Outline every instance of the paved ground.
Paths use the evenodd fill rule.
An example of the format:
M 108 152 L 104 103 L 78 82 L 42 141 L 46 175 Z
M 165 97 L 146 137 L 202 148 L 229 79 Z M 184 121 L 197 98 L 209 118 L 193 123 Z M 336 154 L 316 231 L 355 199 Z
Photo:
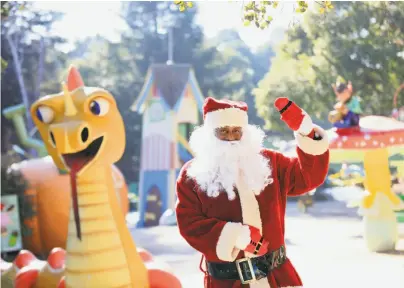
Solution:
M 329 201 L 315 204 L 305 216 L 298 212 L 296 203 L 288 204 L 286 224 L 287 250 L 289 256 L 302 278 L 306 288 L 361 287 L 373 287 L 404 288 L 404 228 L 402 223 L 400 227 L 401 239 L 397 246 L 398 251 L 394 253 L 384 254 L 371 253 L 367 251 L 362 239 L 362 224 L 360 218 L 356 215 L 355 210 L 346 208 L 343 202 Z M 176 227 L 158 227 L 156 228 L 134 230 L 133 235 L 138 246 L 146 248 L 159 260 L 169 263 L 180 278 L 185 288 L 202 288 L 202 274 L 199 269 L 200 254 L 189 247 L 179 234 Z

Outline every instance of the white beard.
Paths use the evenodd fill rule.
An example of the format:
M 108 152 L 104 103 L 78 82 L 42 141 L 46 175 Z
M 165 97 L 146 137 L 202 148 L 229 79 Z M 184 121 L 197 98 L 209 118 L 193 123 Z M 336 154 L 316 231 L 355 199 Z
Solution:
M 221 141 L 215 135 L 214 128 L 202 126 L 198 127 L 192 134 L 190 140 L 190 146 L 195 154 L 195 157 L 187 171 L 187 175 L 195 180 L 202 190 L 206 192 L 209 197 L 217 197 L 221 191 L 226 191 L 229 200 L 235 199 L 236 195 L 234 191 L 237 182 L 242 180 L 247 187 L 257 195 L 269 184 L 273 182 L 269 160 L 260 153 L 263 148 L 263 140 L 265 136 L 264 132 L 260 128 L 250 125 L 243 128 L 243 134 L 240 141 Z

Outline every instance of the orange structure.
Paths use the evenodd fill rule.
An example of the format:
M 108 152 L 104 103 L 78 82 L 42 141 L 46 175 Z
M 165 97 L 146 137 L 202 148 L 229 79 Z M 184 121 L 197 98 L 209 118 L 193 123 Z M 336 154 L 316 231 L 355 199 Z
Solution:
M 28 188 L 24 193 L 33 209 L 36 212 L 34 216 L 24 219 L 24 224 L 30 231 L 29 235 L 23 236 L 23 247 L 28 250 L 37 255 L 48 255 L 51 250 L 55 247 L 66 247 L 67 232 L 69 213 L 70 191 L 70 183 L 68 174 L 60 174 L 51 157 L 46 157 L 26 160 L 19 163 L 14 164 L 9 168 L 21 172 L 23 176 L 28 183 Z M 128 189 L 123 175 L 117 167 L 114 165 L 112 170 L 116 191 L 122 212 L 126 215 L 129 207 L 128 196 Z

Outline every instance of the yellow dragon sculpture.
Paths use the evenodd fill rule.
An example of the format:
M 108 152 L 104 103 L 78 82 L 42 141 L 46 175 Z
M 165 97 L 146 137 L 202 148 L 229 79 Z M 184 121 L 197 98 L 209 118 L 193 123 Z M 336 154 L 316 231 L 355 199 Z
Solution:
M 112 164 L 120 159 L 125 149 L 125 132 L 123 120 L 112 95 L 108 92 L 100 88 L 86 87 L 77 69 L 70 66 L 67 83 L 62 84 L 64 90 L 60 93 L 47 96 L 40 99 L 32 105 L 31 110 L 32 118 L 45 143 L 47 149 L 58 168 L 69 170 L 72 184 L 72 197 L 66 249 L 65 287 L 149 287 L 147 270 L 141 258 L 137 252 L 135 244 L 126 225 L 124 216 L 121 212 L 115 193 L 114 183 L 112 177 Z
M 32 105 L 31 114 L 49 153 L 58 168 L 69 171 L 71 183 L 71 198 L 66 251 L 60 248 L 54 248 L 46 261 L 38 260 L 30 251 L 22 250 L 13 263 L 1 262 L 2 267 L 8 266 L 2 271 L 1 286 L 13 288 L 62 288 L 69 287 L 94 288 L 130 287 L 143 288 L 182 288 L 181 282 L 164 263 L 153 261 L 153 257 L 146 251 L 136 247 L 128 229 L 116 195 L 112 173 L 113 163 L 120 159 L 125 149 L 125 131 L 123 121 L 112 94 L 100 88 L 86 87 L 77 69 L 71 66 L 69 70 L 67 83 L 62 84 L 63 91 L 57 94 L 45 96 Z

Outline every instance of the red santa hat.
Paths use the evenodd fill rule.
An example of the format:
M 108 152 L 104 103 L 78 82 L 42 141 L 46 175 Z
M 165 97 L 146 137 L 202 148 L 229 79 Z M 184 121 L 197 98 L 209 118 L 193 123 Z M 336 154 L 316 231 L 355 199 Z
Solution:
M 248 108 L 247 104 L 243 102 L 227 100 L 227 99 L 218 100 L 211 97 L 205 98 L 203 109 L 204 125 L 209 127 L 216 128 L 227 126 L 232 126 L 243 127 L 248 125 L 248 116 L 247 114 Z

